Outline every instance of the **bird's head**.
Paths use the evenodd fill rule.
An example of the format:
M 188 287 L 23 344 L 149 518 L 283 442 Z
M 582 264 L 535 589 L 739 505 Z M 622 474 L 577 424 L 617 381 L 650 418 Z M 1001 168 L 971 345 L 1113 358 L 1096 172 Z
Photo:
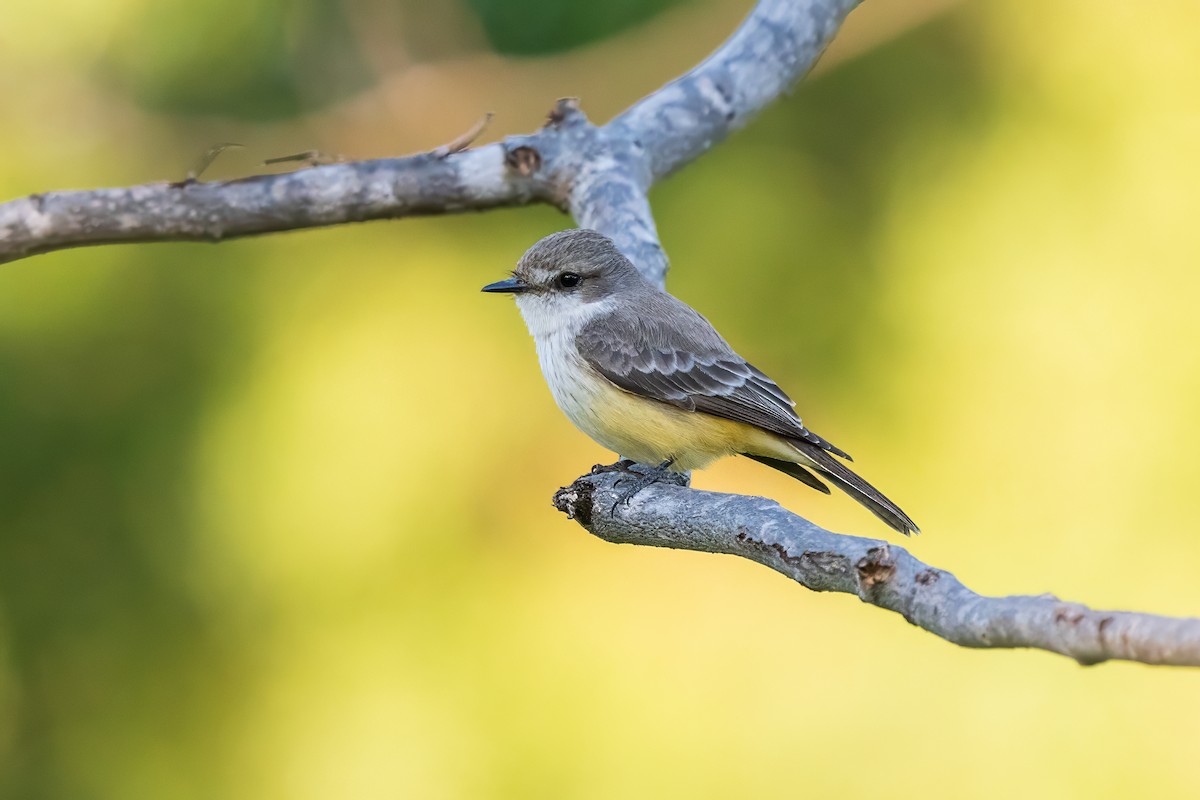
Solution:
M 552 234 L 535 243 L 519 260 L 511 278 L 482 287 L 484 292 L 513 294 L 530 331 L 536 336 L 566 328 L 576 330 L 594 316 L 619 301 L 622 293 L 647 289 L 649 285 L 637 270 L 608 237 L 589 229 L 569 229 Z

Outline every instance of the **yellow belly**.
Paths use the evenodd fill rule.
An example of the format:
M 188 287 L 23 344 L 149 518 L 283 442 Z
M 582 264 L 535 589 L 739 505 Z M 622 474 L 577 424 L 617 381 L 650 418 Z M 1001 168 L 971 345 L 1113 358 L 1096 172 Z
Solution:
M 689 411 L 623 391 L 594 370 L 578 356 L 573 337 L 565 334 L 536 337 L 542 371 L 558 406 L 578 428 L 602 445 L 627 458 L 653 465 L 673 459 L 672 469 L 682 472 L 702 468 L 720 457 L 742 453 L 766 456 L 795 462 L 800 454 L 782 438 L 747 424 Z
M 792 461 L 796 460 L 796 451 L 781 438 L 750 425 L 697 412 L 691 412 L 660 402 L 639 397 L 609 385 L 593 395 L 591 406 L 584 419 L 573 419 L 578 426 L 598 442 L 625 457 L 653 465 L 673 458 L 672 470 L 685 471 L 702 468 L 720 457 L 742 453 L 768 456 Z

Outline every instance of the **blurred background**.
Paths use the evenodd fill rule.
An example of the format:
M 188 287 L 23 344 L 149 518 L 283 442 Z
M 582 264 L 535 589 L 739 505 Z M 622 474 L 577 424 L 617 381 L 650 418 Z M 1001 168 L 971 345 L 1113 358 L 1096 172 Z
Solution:
M 530 243 L 572 221 L 547 207 L 380 223 L 222 243 L 104 247 L 42 256 L 0 267 L 0 796 L 16 798 L 591 798 L 860 796 L 1117 798 L 1200 794 L 1200 673 L 1115 663 L 1089 669 L 1046 653 L 961 650 L 850 597 L 813 594 L 760 566 L 736 558 L 605 545 L 551 509 L 552 492 L 610 454 L 573 429 L 552 404 L 516 309 L 478 287 L 502 276 Z M 986 594 L 1050 592 L 1098 607 L 1199 614 L 1200 276 L 1200 5 L 1184 0 L 1131 4 L 871 0 L 858 10 L 811 78 L 745 130 L 653 191 L 652 202 L 673 268 L 668 284 L 794 395 L 812 428 L 854 454 L 860 469 L 915 517 L 926 533 L 904 546 Z M 410 0 L 5 0 L 0 9 L 0 200 L 45 190 L 177 180 L 211 143 L 240 141 L 205 174 L 211 180 L 260 172 L 263 159 L 314 148 L 352 158 L 400 155 L 446 143 L 494 110 L 484 141 L 535 129 L 558 96 L 575 95 L 598 123 L 707 55 L 751 8 L 748 0 L 463 0 L 433 4 Z M 831 529 L 897 539 L 862 509 L 739 458 L 696 475 L 699 488 L 768 495 Z

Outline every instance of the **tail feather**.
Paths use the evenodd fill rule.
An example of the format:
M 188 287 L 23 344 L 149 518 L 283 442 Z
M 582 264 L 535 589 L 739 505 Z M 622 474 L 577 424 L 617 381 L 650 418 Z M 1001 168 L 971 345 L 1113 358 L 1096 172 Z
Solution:
M 794 444 L 807 461 L 811 462 L 810 466 L 823 477 L 869 510 L 888 525 L 903 535 L 921 532 L 915 522 L 894 503 L 862 478 L 831 456 L 824 450 L 807 442 L 799 441 Z
M 815 476 L 801 465 L 795 463 L 757 455 L 743 454 L 749 458 L 786 474 L 825 494 L 831 494 L 830 489 Z
M 867 482 L 836 459 L 825 449 L 819 445 L 803 440 L 790 440 L 803 460 L 802 464 L 751 454 L 743 454 L 750 458 L 780 471 L 828 495 L 830 489 L 808 470 L 815 472 L 865 507 L 890 527 L 904 535 L 920 532 L 916 524 L 893 502 Z

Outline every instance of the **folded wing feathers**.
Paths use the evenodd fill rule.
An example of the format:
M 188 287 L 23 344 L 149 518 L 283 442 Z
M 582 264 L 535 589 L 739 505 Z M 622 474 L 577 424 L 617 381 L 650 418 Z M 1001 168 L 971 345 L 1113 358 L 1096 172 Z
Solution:
M 592 366 L 621 389 L 693 411 L 699 411 L 760 427 L 787 437 L 806 441 L 848 460 L 848 454 L 806 429 L 794 410 L 794 401 L 768 377 L 736 354 L 700 315 L 681 303 L 677 311 L 693 316 L 698 324 L 685 334 L 660 324 L 652 313 L 635 313 L 632 308 L 597 320 L 581 329 L 576 341 L 580 353 Z

